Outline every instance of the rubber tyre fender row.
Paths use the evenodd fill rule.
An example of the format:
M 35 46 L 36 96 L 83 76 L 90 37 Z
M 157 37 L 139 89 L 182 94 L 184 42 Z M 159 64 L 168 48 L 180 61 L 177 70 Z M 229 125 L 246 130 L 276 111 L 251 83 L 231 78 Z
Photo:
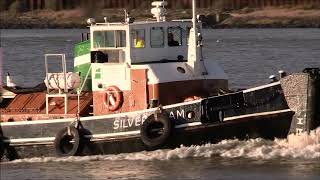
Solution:
M 153 114 L 148 117 L 143 123 L 141 127 L 140 132 L 141 139 L 144 145 L 150 149 L 154 149 L 159 148 L 165 145 L 168 141 L 171 135 L 173 130 L 172 123 L 170 119 L 167 114 L 163 113 L 156 113 L 158 114 Z M 162 133 L 158 136 L 156 136 L 152 135 L 152 131 L 157 128 L 161 128 L 162 129 Z
M 64 157 L 67 156 L 77 156 L 82 150 L 83 143 L 81 138 L 83 138 L 81 133 L 79 132 L 81 131 L 73 126 L 69 126 L 60 130 L 56 135 L 54 143 L 54 147 L 57 155 L 60 156 Z M 72 143 L 69 141 L 73 141 Z M 69 133 L 70 131 L 70 135 Z

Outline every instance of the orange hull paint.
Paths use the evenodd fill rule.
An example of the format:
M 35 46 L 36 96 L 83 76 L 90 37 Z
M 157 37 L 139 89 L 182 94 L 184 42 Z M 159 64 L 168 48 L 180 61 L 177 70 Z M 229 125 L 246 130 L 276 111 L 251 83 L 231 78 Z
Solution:
M 107 91 L 99 91 L 93 92 L 94 115 L 99 115 L 129 112 L 146 109 L 148 107 L 150 100 L 158 100 L 159 104 L 163 105 L 168 105 L 182 102 L 186 99 L 193 96 L 203 97 L 207 97 L 211 95 L 216 95 L 220 89 L 226 90 L 228 88 L 228 84 L 226 80 L 192 80 L 188 81 L 171 82 L 151 85 L 148 85 L 145 89 L 137 85 L 131 84 L 131 91 L 123 91 L 123 102 L 121 106 L 118 110 L 114 111 L 109 111 L 105 104 L 106 99 L 103 99 L 104 95 Z M 139 82 L 137 81 L 131 81 L 134 82 Z

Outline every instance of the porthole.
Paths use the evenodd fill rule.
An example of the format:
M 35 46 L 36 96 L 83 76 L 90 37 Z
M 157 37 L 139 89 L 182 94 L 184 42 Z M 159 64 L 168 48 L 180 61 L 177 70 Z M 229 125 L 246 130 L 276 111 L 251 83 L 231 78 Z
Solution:
M 184 74 L 185 73 L 186 73 L 185 69 L 181 67 L 177 67 L 177 71 Z
M 194 118 L 195 116 L 195 112 L 191 111 L 189 111 L 185 114 L 187 114 L 187 118 L 190 119 Z

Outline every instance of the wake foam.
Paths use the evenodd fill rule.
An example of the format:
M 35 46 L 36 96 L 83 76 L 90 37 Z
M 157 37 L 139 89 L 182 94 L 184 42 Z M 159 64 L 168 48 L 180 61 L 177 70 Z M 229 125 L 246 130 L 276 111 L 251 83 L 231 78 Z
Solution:
M 99 155 L 93 156 L 71 157 L 58 158 L 54 157 L 47 157 L 24 159 L 12 161 L 12 163 L 27 162 L 71 162 L 94 161 L 104 161 L 108 160 L 112 161 L 131 160 L 142 160 L 146 161 L 157 160 L 162 160 L 181 159 L 193 157 L 202 157 L 207 158 L 214 157 L 237 158 L 239 157 L 262 160 L 278 158 L 284 158 L 315 159 L 320 159 L 320 127 L 309 134 L 305 133 L 298 135 L 290 135 L 285 139 L 277 139 L 273 141 L 259 138 L 242 141 L 236 139 L 232 140 L 224 140 L 216 144 L 207 144 L 199 146 L 194 146 L 188 147 L 182 146 L 172 150 L 165 150 L 147 151 L 114 155 Z

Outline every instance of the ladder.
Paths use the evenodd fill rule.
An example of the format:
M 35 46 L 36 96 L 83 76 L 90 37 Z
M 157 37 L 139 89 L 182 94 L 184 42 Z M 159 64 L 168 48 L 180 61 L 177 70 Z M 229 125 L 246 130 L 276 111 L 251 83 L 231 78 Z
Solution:
M 72 94 L 70 91 L 69 93 L 67 88 L 66 67 L 66 61 L 65 54 L 45 54 L 45 62 L 46 78 L 46 82 L 49 84 L 49 73 L 48 62 L 50 57 L 58 57 L 57 59 L 55 58 L 51 59 L 60 60 L 61 60 L 62 72 L 58 72 L 61 73 L 63 73 L 63 82 L 64 88 L 60 88 L 59 87 L 58 92 L 55 90 L 50 91 L 49 85 L 48 86 L 47 84 L 46 103 L 46 114 L 49 114 L 49 98 L 58 97 L 62 97 L 64 100 L 64 114 L 67 114 L 68 110 L 68 97 L 73 96 L 80 96 L 77 94 Z

